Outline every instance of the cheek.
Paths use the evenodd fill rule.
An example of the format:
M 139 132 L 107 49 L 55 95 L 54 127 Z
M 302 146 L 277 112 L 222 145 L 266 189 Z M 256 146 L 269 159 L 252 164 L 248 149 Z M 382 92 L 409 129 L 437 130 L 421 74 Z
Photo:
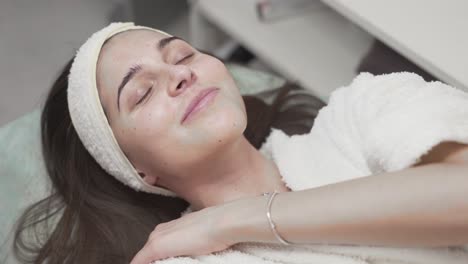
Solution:
M 149 138 L 154 140 L 156 138 L 167 141 L 170 140 L 171 132 L 175 126 L 177 122 L 175 105 L 169 104 L 160 98 L 151 98 L 151 100 L 144 105 L 140 112 L 135 115 L 134 122 L 135 123 L 133 128 L 135 132 L 135 136 L 145 138 Z
M 223 62 L 213 57 L 207 55 L 203 55 L 199 62 L 196 66 L 198 73 L 203 80 L 208 82 L 217 83 L 224 86 L 226 82 L 230 83 L 234 82 L 229 72 Z
M 122 143 L 129 152 L 135 154 L 139 153 L 145 155 L 153 151 L 154 146 L 162 146 L 176 140 L 171 137 L 172 133 L 169 132 L 173 130 L 175 119 L 174 109 L 170 110 L 172 106 L 166 104 L 157 98 L 150 98 L 153 99 L 149 101 L 139 109 L 133 115 L 122 121 L 123 125 L 119 134 L 120 138 L 119 143 Z
M 223 88 L 225 95 L 240 108 L 243 109 L 245 115 L 245 108 L 243 100 L 239 90 L 233 78 L 229 71 L 226 67 L 223 62 L 215 58 L 210 56 L 206 56 L 200 63 L 198 66 L 199 75 L 203 81 L 208 83 L 217 85 Z

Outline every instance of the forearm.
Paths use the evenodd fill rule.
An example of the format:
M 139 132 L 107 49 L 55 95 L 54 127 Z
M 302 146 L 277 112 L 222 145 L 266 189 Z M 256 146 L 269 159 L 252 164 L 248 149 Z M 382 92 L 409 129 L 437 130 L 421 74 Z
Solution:
M 288 241 L 296 243 L 319 243 L 400 246 L 440 246 L 468 244 L 468 166 L 441 164 L 431 164 L 401 171 L 371 176 L 302 191 L 277 194 L 271 209 L 272 218 L 280 235 Z M 266 197 L 259 197 L 253 205 L 252 217 L 239 226 L 238 235 L 246 235 L 250 241 L 276 242 L 275 238 L 268 226 L 265 214 Z

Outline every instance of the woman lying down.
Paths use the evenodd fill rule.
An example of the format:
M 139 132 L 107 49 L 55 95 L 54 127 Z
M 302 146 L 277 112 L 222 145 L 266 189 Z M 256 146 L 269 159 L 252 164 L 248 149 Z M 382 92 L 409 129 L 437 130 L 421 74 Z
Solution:
M 41 263 L 262 263 L 378 264 L 403 263 L 468 263 L 468 195 L 468 94 L 439 82 L 428 83 L 413 73 L 398 73 L 378 76 L 362 73 L 349 85 L 333 92 L 327 106 L 320 109 L 312 127 L 276 123 L 271 111 L 262 111 L 248 98 L 243 98 L 222 61 L 196 50 L 183 40 L 160 31 L 127 23 L 114 23 L 92 35 L 80 49 L 53 86 L 45 105 L 42 116 L 43 155 L 53 187 L 52 194 L 25 212 L 18 227 L 15 248 L 18 257 Z M 279 116 L 282 112 L 281 104 L 290 97 L 284 91 L 271 106 Z M 306 109 L 292 113 L 293 118 L 311 118 L 312 114 Z M 31 230 L 43 234 L 31 242 Z M 288 136 L 284 131 L 294 131 L 301 135 Z M 43 225 L 53 226 L 44 233 Z

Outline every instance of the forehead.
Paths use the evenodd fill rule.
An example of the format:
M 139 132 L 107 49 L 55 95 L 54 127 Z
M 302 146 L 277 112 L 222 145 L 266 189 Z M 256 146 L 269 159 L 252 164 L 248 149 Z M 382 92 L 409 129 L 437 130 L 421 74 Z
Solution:
M 119 33 L 108 39 L 103 46 L 99 55 L 98 65 L 105 66 L 109 62 L 113 64 L 117 62 L 119 64 L 129 60 L 135 59 L 139 56 L 146 54 L 149 51 L 158 51 L 155 49 L 158 41 L 169 36 L 159 32 L 143 29 L 138 29 L 136 30 L 131 30 Z

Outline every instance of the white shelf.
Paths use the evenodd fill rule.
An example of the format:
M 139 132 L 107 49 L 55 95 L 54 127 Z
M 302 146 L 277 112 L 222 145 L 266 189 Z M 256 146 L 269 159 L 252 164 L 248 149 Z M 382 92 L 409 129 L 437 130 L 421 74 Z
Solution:
M 462 0 L 439 1 L 435 0 L 359 0 L 321 0 L 329 5 L 352 21 L 360 26 L 409 59 L 441 80 L 447 83 L 468 91 L 468 1 Z
M 327 6 L 317 1 L 317 8 L 307 14 L 285 19 L 271 23 L 264 23 L 258 20 L 255 10 L 255 0 L 199 0 L 196 9 L 201 15 L 242 44 L 275 70 L 291 80 L 296 81 L 301 85 L 315 93 L 320 98 L 326 101 L 331 92 L 340 86 L 347 85 L 354 78 L 356 69 L 358 64 L 371 45 L 373 38 L 369 35 Z M 206 41 L 207 34 L 200 34 Z

